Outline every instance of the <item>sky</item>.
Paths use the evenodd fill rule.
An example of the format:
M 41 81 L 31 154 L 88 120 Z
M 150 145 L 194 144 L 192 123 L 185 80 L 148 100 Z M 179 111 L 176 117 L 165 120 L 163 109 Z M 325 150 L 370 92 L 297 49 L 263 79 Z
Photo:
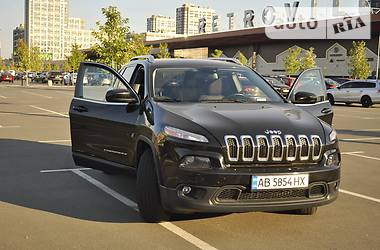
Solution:
M 267 5 L 279 6 L 283 6 L 284 3 L 293 2 L 293 0 L 223 0 L 162 0 L 158 1 L 146 0 L 69 0 L 69 15 L 73 17 L 79 17 L 85 20 L 88 28 L 96 28 L 95 22 L 103 20 L 101 12 L 101 8 L 109 6 L 114 6 L 118 7 L 124 17 L 128 17 L 130 21 L 131 30 L 137 32 L 146 32 L 146 19 L 153 14 L 175 17 L 176 8 L 186 2 L 213 8 L 221 18 L 222 29 L 227 26 L 227 13 L 234 12 L 236 16 L 236 21 L 238 25 L 243 26 L 243 14 L 245 9 L 253 9 L 259 18 L 263 10 Z M 13 29 L 24 22 L 24 0 L 0 0 L 1 4 L 0 25 L 0 45 L 1 49 L 0 56 L 7 58 L 11 57 L 12 49 Z M 332 0 L 318 0 L 321 6 L 332 6 Z M 342 3 L 347 6 L 355 4 L 359 0 L 341 0 Z M 310 6 L 311 0 L 299 0 L 302 6 Z

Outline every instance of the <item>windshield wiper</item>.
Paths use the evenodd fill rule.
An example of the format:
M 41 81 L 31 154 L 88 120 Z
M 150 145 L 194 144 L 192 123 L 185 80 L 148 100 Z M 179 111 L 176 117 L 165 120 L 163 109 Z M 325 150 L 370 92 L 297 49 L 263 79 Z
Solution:
M 154 100 L 158 102 L 181 102 L 180 100 L 165 96 L 156 96 L 158 97 L 154 97 Z

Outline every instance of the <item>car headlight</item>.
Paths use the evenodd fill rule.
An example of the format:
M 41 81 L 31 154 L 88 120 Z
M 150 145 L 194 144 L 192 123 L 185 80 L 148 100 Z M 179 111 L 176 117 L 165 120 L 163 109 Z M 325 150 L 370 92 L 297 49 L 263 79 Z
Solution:
M 330 142 L 334 143 L 337 139 L 337 133 L 335 129 L 334 128 L 330 134 L 329 133 L 329 138 Z
M 180 168 L 193 169 L 207 169 L 211 168 L 211 160 L 208 158 L 204 157 L 190 156 L 186 156 L 188 157 L 184 157 L 179 166 Z
M 167 135 L 180 139 L 197 142 L 207 143 L 209 142 L 207 138 L 205 136 L 182 130 L 180 129 L 168 126 L 165 126 L 164 130 Z
M 327 152 L 325 155 L 325 165 L 326 167 L 330 167 L 339 166 L 341 161 L 339 153 L 335 150 L 334 150 Z

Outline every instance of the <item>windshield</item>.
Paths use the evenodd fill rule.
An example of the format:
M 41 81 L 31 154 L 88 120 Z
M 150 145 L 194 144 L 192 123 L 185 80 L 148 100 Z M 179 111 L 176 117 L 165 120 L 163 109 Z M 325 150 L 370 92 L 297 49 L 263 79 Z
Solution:
M 284 100 L 258 75 L 253 71 L 248 69 L 225 68 L 227 69 L 203 68 L 160 68 L 155 70 L 154 75 L 154 97 L 156 101 L 171 102 L 237 102 L 245 103 L 270 102 L 284 102 Z

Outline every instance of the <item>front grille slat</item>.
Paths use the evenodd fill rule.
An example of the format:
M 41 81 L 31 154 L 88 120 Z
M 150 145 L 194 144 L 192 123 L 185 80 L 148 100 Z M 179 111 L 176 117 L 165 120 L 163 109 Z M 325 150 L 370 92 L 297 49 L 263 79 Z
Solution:
M 257 139 L 257 145 L 258 151 L 257 155 L 258 161 L 262 162 L 264 161 L 268 161 L 269 159 L 269 144 L 268 140 L 266 136 L 257 136 L 256 141 Z
M 243 151 L 242 149 L 243 155 L 243 161 L 247 162 L 251 162 L 254 161 L 255 147 L 252 137 L 248 136 L 242 136 L 241 139 L 242 145 Z
M 305 161 L 309 160 L 310 156 L 310 151 L 311 145 L 307 136 L 303 135 L 301 135 L 299 136 L 300 154 L 300 159 L 301 161 Z
M 275 161 L 282 161 L 283 159 L 284 145 L 280 136 L 273 136 L 271 137 L 272 141 L 272 160 Z
M 323 143 L 320 137 L 315 135 L 309 137 L 305 135 L 299 135 L 297 138 L 292 135 L 286 135 L 283 137 L 279 135 L 274 135 L 270 136 L 260 135 L 256 136 L 254 141 L 253 136 L 244 135 L 239 138 L 237 136 L 229 135 L 225 137 L 226 151 L 228 162 L 266 162 L 270 163 L 301 162 L 312 160 L 314 162 L 320 161 L 323 151 Z

